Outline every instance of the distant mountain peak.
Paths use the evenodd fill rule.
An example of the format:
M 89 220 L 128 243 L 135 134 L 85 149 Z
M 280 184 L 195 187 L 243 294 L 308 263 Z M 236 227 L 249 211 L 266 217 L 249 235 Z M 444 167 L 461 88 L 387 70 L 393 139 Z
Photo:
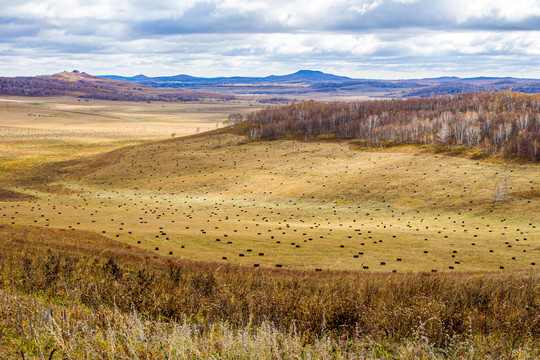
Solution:
M 323 71 L 302 69 L 294 73 L 286 75 L 278 76 L 275 75 L 269 76 L 265 79 L 269 79 L 279 81 L 304 81 L 312 83 L 320 83 L 329 82 L 344 81 L 353 80 L 350 78 L 336 75 L 322 72 Z
M 304 70 L 300 70 L 293 74 L 293 75 L 298 74 L 325 74 L 321 71 L 317 70 L 312 70 L 302 69 Z

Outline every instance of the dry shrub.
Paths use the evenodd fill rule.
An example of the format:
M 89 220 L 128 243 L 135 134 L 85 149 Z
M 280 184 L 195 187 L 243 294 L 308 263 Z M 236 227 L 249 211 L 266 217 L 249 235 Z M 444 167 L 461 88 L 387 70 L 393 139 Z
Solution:
M 540 336 L 540 284 L 539 273 L 535 271 L 482 274 L 366 274 L 331 272 L 314 273 L 280 270 L 250 269 L 184 262 L 173 263 L 159 257 L 146 261 L 147 252 L 122 248 L 120 244 L 108 243 L 111 248 L 118 247 L 117 251 L 104 254 L 103 247 L 59 246 L 52 241 L 46 246 L 32 240 L 32 231 L 3 226 L 13 232 L 9 242 L 1 241 L 0 279 L 5 291 L 29 295 L 39 293 L 49 301 L 65 304 L 81 304 L 94 313 L 104 309 L 114 309 L 122 314 L 139 313 L 151 320 L 196 324 L 195 337 L 210 333 L 216 324 L 226 323 L 229 328 L 240 330 L 268 326 L 288 336 L 302 336 L 306 343 L 316 344 L 323 337 L 334 339 L 372 339 L 378 343 L 388 343 L 382 347 L 399 353 L 398 347 L 410 341 L 437 351 L 454 351 L 458 345 L 480 339 L 483 345 L 500 356 L 526 345 L 538 348 Z

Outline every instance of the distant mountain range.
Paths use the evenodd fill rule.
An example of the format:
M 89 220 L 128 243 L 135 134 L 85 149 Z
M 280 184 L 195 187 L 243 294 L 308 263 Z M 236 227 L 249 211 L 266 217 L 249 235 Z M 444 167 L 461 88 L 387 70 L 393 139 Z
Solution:
M 282 103 L 303 99 L 330 100 L 355 99 L 367 97 L 376 98 L 397 98 L 424 97 L 485 91 L 496 92 L 509 90 L 526 93 L 540 93 L 540 79 L 532 79 L 482 77 L 470 78 L 446 77 L 405 80 L 356 79 L 324 73 L 319 71 L 302 70 L 289 75 L 260 77 L 228 77 L 206 78 L 183 75 L 164 77 L 148 77 L 144 75 L 129 77 L 110 75 L 98 77 L 76 71 L 30 77 L 0 77 L 0 94 L 15 96 L 76 96 L 80 98 L 132 101 L 196 101 L 207 99 L 222 101 L 244 96 L 255 98 L 262 103 Z
M 118 80 L 159 87 L 165 86 L 170 87 L 176 85 L 182 85 L 186 86 L 191 85 L 221 86 L 244 85 L 255 84 L 259 85 L 266 84 L 285 84 L 289 83 L 296 84 L 340 83 L 354 80 L 351 78 L 324 73 L 320 71 L 305 70 L 301 70 L 295 73 L 287 75 L 273 75 L 265 77 L 221 77 L 211 78 L 195 77 L 185 74 L 166 77 L 148 77 L 142 74 L 132 77 L 126 77 L 111 75 L 105 75 L 100 77 Z
M 316 93 L 328 93 L 336 95 L 361 95 L 379 97 L 422 97 L 483 91 L 504 91 L 508 90 L 526 93 L 540 93 L 540 79 L 481 77 L 470 78 L 446 77 L 404 80 L 353 79 L 353 78 L 324 73 L 320 71 L 301 70 L 292 74 L 279 76 L 273 75 L 265 77 L 218 77 L 214 78 L 194 77 L 186 74 L 164 77 L 148 77 L 144 75 L 139 75 L 132 77 L 126 77 L 111 75 L 105 75 L 100 77 L 130 82 L 152 87 L 187 88 L 193 91 L 226 92 L 235 95 L 249 94 L 272 95 L 286 95 Z

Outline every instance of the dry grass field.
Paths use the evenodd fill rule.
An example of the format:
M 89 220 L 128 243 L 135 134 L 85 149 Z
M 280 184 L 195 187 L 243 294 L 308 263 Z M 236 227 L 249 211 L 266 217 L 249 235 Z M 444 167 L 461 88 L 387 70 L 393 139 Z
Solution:
M 246 113 L 257 108 L 261 105 L 248 100 L 234 100 L 226 102 L 215 100 L 197 101 L 180 103 L 152 102 L 127 102 L 87 99 L 80 99 L 72 97 L 55 97 L 35 98 L 2 96 L 0 100 L 0 139 L 4 141 L 11 140 L 102 138 L 124 139 L 166 137 L 174 133 L 178 136 L 195 133 L 198 129 L 204 131 L 215 129 L 217 125 L 221 126 L 228 114 L 241 112 Z
M 454 275 L 413 273 L 321 272 L 253 268 L 180 260 L 128 245 L 91 232 L 52 229 L 36 226 L 0 225 L 0 279 L 0 357 L 10 359 L 94 358 L 103 359 L 143 358 L 160 359 L 225 358 L 273 359 L 294 358 L 337 359 L 380 358 L 411 359 L 452 359 L 533 358 L 538 357 L 538 271 L 512 271 L 483 274 L 458 273 Z
M 256 108 L 257 104 L 247 101 L 234 101 L 226 102 L 214 101 L 179 103 L 122 102 L 87 99 L 79 99 L 72 97 L 55 97 L 35 98 L 2 96 L 0 100 L 0 183 L 3 187 L 25 183 L 16 174 L 20 174 L 29 169 L 56 167 L 70 161 L 80 161 L 91 156 L 146 141 L 187 135 L 210 130 L 222 125 L 229 113 L 248 112 Z
M 135 144 L 91 159 L 64 161 L 44 169 L 37 160 L 13 160 L 2 165 L 6 189 L 34 197 L 34 200 L 4 202 L 0 208 L 0 219 L 4 223 L 93 231 L 123 242 L 175 258 L 266 267 L 279 267 L 308 270 L 415 271 L 492 271 L 536 268 L 540 250 L 540 234 L 538 228 L 540 171 L 537 164 L 498 164 L 436 154 L 405 147 L 383 150 L 361 150 L 349 141 L 310 141 L 297 144 L 297 151 L 293 151 L 292 141 L 249 142 L 243 137 L 222 130 L 207 134 Z M 505 179 L 507 195 L 495 204 L 495 187 Z
M 257 103 L 126 103 L 64 98 L 2 99 L 0 109 L 0 357 L 10 359 L 115 358 L 273 358 L 357 359 L 362 358 L 430 359 L 527 358 L 538 356 L 539 323 L 538 272 L 540 248 L 540 167 L 535 163 L 507 162 L 452 156 L 417 146 L 399 146 L 383 149 L 363 148 L 352 140 L 329 139 L 254 141 L 220 126 L 229 113 L 249 112 Z

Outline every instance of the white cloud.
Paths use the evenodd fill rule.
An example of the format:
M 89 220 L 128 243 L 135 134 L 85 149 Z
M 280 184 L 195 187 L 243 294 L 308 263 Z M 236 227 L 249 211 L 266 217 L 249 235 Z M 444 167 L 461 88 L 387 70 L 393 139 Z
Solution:
M 288 0 L 157 0 L 150 2 L 143 0 L 65 0 L 0 0 L 0 74 L 20 75 L 49 72 L 53 69 L 75 67 L 87 72 L 131 74 L 142 72 L 153 75 L 187 72 L 197 75 L 253 75 L 292 71 L 304 68 L 330 69 L 343 75 L 364 76 L 368 73 L 388 77 L 397 77 L 401 74 L 437 72 L 441 75 L 458 75 L 466 70 L 483 73 L 487 67 L 506 71 L 505 75 L 540 77 L 538 66 L 540 51 L 540 2 L 536 0 Z
M 478 0 L 474 1 L 466 0 L 457 0 L 447 3 L 446 9 L 452 13 L 456 20 L 460 23 L 471 20 L 484 18 L 499 19 L 503 19 L 509 21 L 520 21 L 533 16 L 540 16 L 540 2 L 536 0 Z
M 372 1 L 368 1 L 357 5 L 352 5 L 346 10 L 351 11 L 363 15 L 368 12 L 373 10 L 379 6 L 383 3 L 383 0 L 376 0 Z

